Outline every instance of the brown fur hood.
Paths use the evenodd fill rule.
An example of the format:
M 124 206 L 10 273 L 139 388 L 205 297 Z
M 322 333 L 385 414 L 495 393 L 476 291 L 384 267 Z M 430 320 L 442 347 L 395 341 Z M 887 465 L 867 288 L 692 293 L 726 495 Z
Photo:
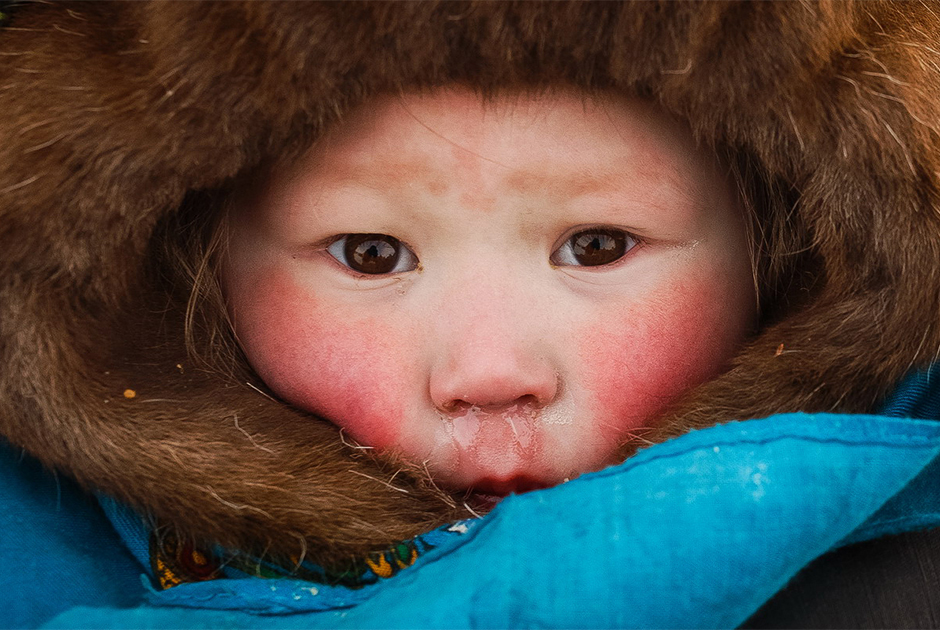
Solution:
M 727 374 L 698 389 L 673 411 L 665 435 L 722 421 L 796 410 L 858 412 L 871 411 L 906 370 L 930 364 L 940 352 L 940 110 L 940 11 L 925 3 L 393 3 L 27 3 L 14 7 L 0 39 L 0 436 L 88 487 L 111 494 L 191 536 L 243 548 L 326 558 L 381 546 L 462 514 L 453 501 L 417 474 L 399 474 L 390 488 L 394 464 L 372 459 L 346 443 L 334 427 L 260 394 L 249 372 L 209 370 L 188 358 L 183 336 L 187 290 L 152 264 L 160 230 L 185 230 L 217 190 L 272 159 L 289 159 L 310 145 L 328 124 L 368 96 L 462 82 L 488 92 L 505 87 L 563 84 L 642 95 L 687 122 L 698 140 L 740 164 L 745 195 L 762 218 L 757 243 L 774 282 L 764 325 Z

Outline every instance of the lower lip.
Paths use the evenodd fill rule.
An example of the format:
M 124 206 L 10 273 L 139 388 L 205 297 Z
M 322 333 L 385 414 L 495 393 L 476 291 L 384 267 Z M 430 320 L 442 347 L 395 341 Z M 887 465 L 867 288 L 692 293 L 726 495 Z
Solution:
M 469 507 L 474 515 L 479 516 L 483 516 L 496 507 L 503 497 L 475 492 L 471 492 L 466 499 L 465 505 Z

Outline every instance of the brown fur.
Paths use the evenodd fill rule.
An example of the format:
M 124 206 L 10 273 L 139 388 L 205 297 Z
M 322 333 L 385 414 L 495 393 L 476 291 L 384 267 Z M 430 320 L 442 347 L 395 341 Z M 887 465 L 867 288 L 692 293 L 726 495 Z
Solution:
M 385 545 L 462 514 L 458 499 L 440 493 L 420 472 L 377 460 L 344 441 L 336 428 L 266 397 L 242 364 L 223 374 L 189 361 L 183 337 L 187 290 L 154 269 L 159 238 L 184 204 L 200 204 L 201 191 L 220 190 L 260 165 L 298 155 L 332 122 L 370 95 L 463 82 L 488 92 L 510 87 L 570 84 L 585 90 L 611 89 L 646 96 L 688 123 L 701 143 L 738 156 L 749 199 L 763 217 L 760 243 L 775 280 L 765 325 L 725 375 L 691 393 L 670 415 L 656 439 L 727 420 L 791 411 L 870 412 L 905 372 L 936 360 L 940 351 L 940 247 L 938 113 L 940 98 L 940 9 L 917 3 L 428 3 L 35 3 L 20 8 L 0 35 L 0 434 L 48 465 L 125 501 L 192 536 L 250 550 L 333 560 Z

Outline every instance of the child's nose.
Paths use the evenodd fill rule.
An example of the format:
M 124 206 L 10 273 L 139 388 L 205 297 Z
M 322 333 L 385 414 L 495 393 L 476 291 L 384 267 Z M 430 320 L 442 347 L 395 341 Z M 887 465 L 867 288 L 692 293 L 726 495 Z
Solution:
M 545 406 L 555 400 L 559 387 L 559 375 L 547 353 L 551 351 L 542 334 L 532 328 L 532 320 L 499 309 L 486 313 L 465 311 L 460 315 L 444 320 L 442 340 L 430 374 L 430 396 L 437 409 L 449 412 L 460 411 L 462 407 L 476 406 L 493 410 L 518 404 Z
M 520 404 L 541 407 L 548 405 L 555 399 L 558 391 L 558 376 L 550 366 L 536 357 L 522 357 L 511 350 L 476 346 L 467 349 L 465 354 L 453 356 L 431 374 L 430 393 L 433 402 L 438 409 L 447 412 L 458 412 L 470 406 L 493 410 Z
M 436 407 L 447 412 L 459 411 L 466 407 L 473 406 L 493 410 L 518 404 L 531 405 L 539 407 L 546 406 L 555 399 L 558 388 L 558 376 L 549 366 L 538 361 L 523 361 L 518 357 L 480 352 L 454 359 L 449 366 L 435 371 L 432 375 L 430 385 L 431 397 Z

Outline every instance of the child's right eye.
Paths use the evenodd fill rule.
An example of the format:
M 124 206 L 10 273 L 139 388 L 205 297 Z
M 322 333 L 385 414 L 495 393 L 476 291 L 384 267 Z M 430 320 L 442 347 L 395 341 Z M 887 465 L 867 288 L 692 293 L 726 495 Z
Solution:
M 368 275 L 378 275 L 411 271 L 417 267 L 417 258 L 411 250 L 394 237 L 381 234 L 348 234 L 337 238 L 325 250 L 340 263 L 356 272 Z

